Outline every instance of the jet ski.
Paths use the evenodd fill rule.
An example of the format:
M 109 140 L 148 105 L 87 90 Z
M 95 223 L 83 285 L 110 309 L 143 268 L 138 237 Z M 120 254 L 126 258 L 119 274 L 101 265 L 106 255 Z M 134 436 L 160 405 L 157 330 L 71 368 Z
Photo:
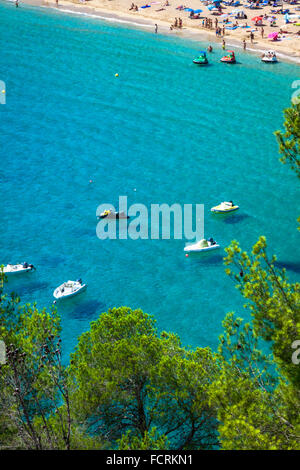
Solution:
M 200 51 L 198 56 L 194 60 L 193 58 L 193 63 L 199 65 L 206 65 L 208 64 L 208 60 L 206 56 L 206 52 L 202 51 Z
M 82 291 L 87 287 L 87 285 L 83 283 L 81 279 L 74 281 L 70 281 L 65 282 L 58 287 L 54 290 L 53 295 L 56 299 L 61 299 L 74 296 L 81 292 Z
M 266 51 L 268 52 L 264 52 L 261 58 L 261 62 L 262 61 L 266 63 L 277 63 L 278 61 L 275 51 Z
M 36 269 L 33 264 L 30 264 L 26 262 L 25 263 L 19 264 L 14 264 L 16 265 L 11 264 L 7 264 L 3 269 L 3 273 L 6 275 L 21 273 L 32 271 Z
M 220 246 L 213 238 L 207 239 L 209 240 L 203 239 L 201 240 L 192 245 L 186 246 L 184 249 L 185 252 L 206 252 L 212 250 L 214 250 L 220 248 Z
M 227 51 L 227 55 L 221 58 L 220 61 L 224 63 L 236 63 L 235 53 L 232 51 Z
M 102 219 L 106 218 L 111 219 L 129 219 L 129 216 L 127 215 L 123 212 L 116 212 L 109 209 L 107 209 L 98 216 L 97 215 L 98 219 Z
M 228 201 L 230 202 L 225 201 L 216 206 L 211 208 L 211 212 L 220 213 L 226 213 L 238 210 L 239 208 L 239 206 L 234 204 L 233 201 Z

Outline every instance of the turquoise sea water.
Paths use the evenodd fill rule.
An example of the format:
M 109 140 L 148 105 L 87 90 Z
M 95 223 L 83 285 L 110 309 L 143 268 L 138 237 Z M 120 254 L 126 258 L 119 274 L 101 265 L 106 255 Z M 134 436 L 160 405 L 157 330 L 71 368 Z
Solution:
M 296 231 L 296 220 L 299 210 L 296 176 L 278 162 L 277 145 L 272 134 L 282 123 L 282 109 L 290 104 L 292 82 L 300 77 L 299 67 L 283 63 L 272 66 L 260 63 L 257 57 L 237 52 L 239 64 L 233 67 L 218 63 L 223 51 L 217 48 L 210 58 L 213 65 L 200 69 L 190 62 L 196 52 L 208 45 L 121 26 L 93 19 L 24 6 L 18 9 L 12 4 L 0 3 L 0 79 L 6 83 L 7 105 L 0 105 L 1 193 L 1 263 L 27 261 L 37 265 L 37 272 L 10 280 L 7 289 L 17 291 L 25 302 L 37 301 L 39 307 L 51 305 L 53 289 L 65 280 L 81 277 L 89 284 L 85 293 L 58 306 L 62 319 L 65 354 L 69 353 L 76 343 L 76 339 L 100 313 L 113 306 L 128 305 L 155 315 L 159 329 L 172 330 L 179 334 L 185 344 L 215 347 L 225 313 L 234 310 L 242 313 L 242 301 L 224 272 L 221 251 L 210 257 L 184 258 L 184 240 L 166 241 L 130 240 L 100 241 L 96 236 L 96 207 L 105 201 L 117 205 L 119 195 L 128 195 L 128 204 L 205 203 L 205 236 L 214 236 L 224 248 L 235 237 L 248 250 L 261 233 L 268 237 L 270 252 L 276 252 L 280 263 L 288 268 L 289 277 L 295 281 L 300 271 L 299 236 Z M 240 211 L 228 217 L 217 217 L 210 214 L 210 207 L 225 199 L 232 199 L 240 205 Z

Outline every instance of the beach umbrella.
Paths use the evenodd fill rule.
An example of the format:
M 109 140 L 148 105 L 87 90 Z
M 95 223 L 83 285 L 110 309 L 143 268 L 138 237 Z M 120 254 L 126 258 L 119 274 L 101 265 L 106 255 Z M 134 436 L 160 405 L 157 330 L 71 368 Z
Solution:
M 193 12 L 197 13 L 200 13 L 204 10 L 198 9 Z
M 268 37 L 269 38 L 275 40 L 278 38 L 278 32 L 273 32 L 269 34 Z
M 259 22 L 257 21 L 262 21 L 263 19 L 263 17 L 259 16 L 255 16 L 257 17 L 252 18 L 252 21 Z

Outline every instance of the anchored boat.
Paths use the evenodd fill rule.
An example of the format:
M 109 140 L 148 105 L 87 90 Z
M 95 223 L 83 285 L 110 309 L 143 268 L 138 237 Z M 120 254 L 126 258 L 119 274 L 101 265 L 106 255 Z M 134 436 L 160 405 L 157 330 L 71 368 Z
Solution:
M 220 213 L 225 213 L 235 211 L 239 209 L 239 206 L 234 204 L 233 201 L 228 201 L 230 202 L 225 201 L 216 206 L 211 208 L 211 212 Z
M 127 215 L 123 212 L 116 212 L 109 209 L 107 209 L 98 216 L 97 217 L 101 219 L 105 218 L 112 219 L 129 219 L 129 216 Z
M 207 240 L 203 239 L 192 245 L 186 246 L 184 249 L 185 252 L 206 252 L 212 250 L 214 250 L 220 248 L 220 245 L 212 238 L 211 238 Z
M 11 264 L 7 264 L 3 269 L 4 274 L 7 275 L 21 273 L 23 273 L 35 270 L 36 269 L 33 264 L 30 264 L 26 262 L 25 263 L 19 264 L 14 264 L 16 265 Z
M 80 279 L 76 281 L 70 281 L 65 282 L 54 290 L 53 295 L 56 299 L 60 299 L 74 296 L 83 291 L 87 286 L 86 284 L 82 283 L 82 279 Z

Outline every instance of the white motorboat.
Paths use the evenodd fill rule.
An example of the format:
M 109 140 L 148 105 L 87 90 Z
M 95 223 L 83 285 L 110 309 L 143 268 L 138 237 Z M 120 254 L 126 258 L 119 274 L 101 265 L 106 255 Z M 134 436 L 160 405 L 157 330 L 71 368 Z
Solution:
M 13 274 L 22 273 L 28 272 L 36 269 L 33 264 L 30 264 L 25 262 L 25 263 L 13 265 L 14 264 L 7 264 L 3 269 L 4 274 L 7 275 Z
M 261 62 L 262 61 L 266 63 L 274 63 L 278 62 L 275 51 L 270 51 L 264 52 L 261 58 Z
M 192 245 L 186 246 L 184 249 L 185 252 L 206 252 L 212 250 L 214 250 L 220 248 L 220 245 L 215 241 L 211 238 L 207 240 L 203 239 L 201 240 Z
M 53 295 L 56 299 L 60 299 L 74 296 L 76 295 L 85 289 L 87 285 L 83 283 L 81 279 L 74 281 L 68 280 L 70 281 L 65 282 L 54 290 Z
M 211 208 L 211 212 L 220 213 L 225 213 L 234 211 L 239 209 L 239 206 L 234 204 L 233 201 L 228 201 L 230 202 L 225 201 L 216 206 Z
M 105 219 L 103 218 L 112 219 L 129 219 L 129 216 L 124 213 L 123 211 L 119 212 L 116 212 L 109 209 L 107 209 L 98 216 L 97 215 L 98 219 Z

